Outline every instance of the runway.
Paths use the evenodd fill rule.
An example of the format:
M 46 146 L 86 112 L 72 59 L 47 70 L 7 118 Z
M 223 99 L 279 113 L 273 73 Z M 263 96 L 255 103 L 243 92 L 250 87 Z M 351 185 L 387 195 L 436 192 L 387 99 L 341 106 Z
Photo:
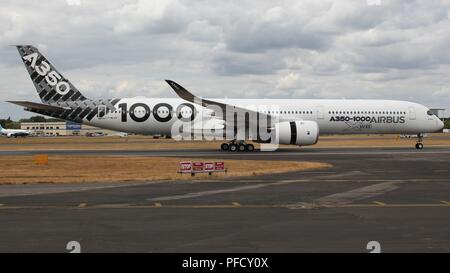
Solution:
M 162 156 L 315 161 L 331 163 L 334 167 L 318 171 L 297 172 L 270 176 L 234 178 L 219 181 L 189 179 L 175 182 L 159 181 L 116 183 L 96 183 L 76 184 L 6 185 L 0 186 L 0 252 L 66 252 L 65 245 L 70 241 L 80 241 L 83 252 L 366 252 L 366 246 L 369 241 L 379 241 L 383 252 L 450 252 L 450 147 L 426 147 L 422 152 L 409 148 L 336 148 L 330 149 L 309 147 L 300 149 L 285 149 L 275 152 L 227 153 L 211 150 L 153 150 L 97 151 L 49 150 L 44 153 L 67 154 L 89 154 L 143 156 Z M 3 155 L 39 153 L 32 151 L 0 152 Z

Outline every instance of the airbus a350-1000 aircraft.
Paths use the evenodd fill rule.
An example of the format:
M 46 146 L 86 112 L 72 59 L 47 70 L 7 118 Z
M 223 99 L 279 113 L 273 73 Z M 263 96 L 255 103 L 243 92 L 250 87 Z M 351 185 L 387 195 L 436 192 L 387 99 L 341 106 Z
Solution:
M 300 99 L 200 99 L 175 82 L 167 80 L 167 82 L 180 98 L 136 98 L 88 99 L 68 80 L 59 73 L 55 68 L 35 47 L 21 44 L 17 48 L 42 102 L 38 103 L 26 101 L 9 101 L 13 103 L 25 107 L 25 110 L 57 118 L 123 132 L 150 135 L 154 134 L 167 135 L 177 138 L 190 139 L 223 139 L 221 149 L 231 151 L 254 151 L 254 146 L 248 140 L 261 143 L 288 144 L 303 146 L 316 144 L 320 134 L 414 134 L 418 136 L 416 149 L 423 149 L 423 134 L 441 131 L 444 123 L 427 107 L 413 102 L 386 100 L 336 100 L 322 99 L 318 100 Z

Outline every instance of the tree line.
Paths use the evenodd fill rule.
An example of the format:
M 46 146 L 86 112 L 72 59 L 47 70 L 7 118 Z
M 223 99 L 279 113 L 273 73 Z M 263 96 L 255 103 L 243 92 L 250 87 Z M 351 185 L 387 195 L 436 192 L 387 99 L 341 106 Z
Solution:
M 15 121 L 13 120 L 9 117 L 6 119 L 0 119 L 0 124 L 3 128 L 12 129 L 20 129 L 20 124 L 23 122 L 64 122 L 64 120 L 53 118 L 46 118 L 43 116 L 33 116 L 29 118 L 20 119 L 19 121 Z

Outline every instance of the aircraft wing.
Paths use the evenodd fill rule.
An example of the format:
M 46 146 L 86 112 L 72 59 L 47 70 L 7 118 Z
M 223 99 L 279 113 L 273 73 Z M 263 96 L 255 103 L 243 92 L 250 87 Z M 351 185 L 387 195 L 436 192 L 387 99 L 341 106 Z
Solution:
M 216 120 L 220 118 L 225 120 L 226 126 L 230 128 L 235 127 L 236 123 L 241 124 L 245 123 L 245 117 L 246 113 L 255 118 L 250 118 L 248 122 L 251 123 L 258 123 L 257 119 L 270 122 L 291 121 L 303 121 L 303 119 L 294 117 L 290 117 L 286 118 L 282 116 L 276 115 L 267 114 L 253 109 L 247 109 L 239 106 L 231 105 L 216 101 L 201 98 L 196 96 L 177 83 L 170 80 L 166 80 L 166 81 L 176 93 L 179 97 L 187 101 L 206 107 L 211 106 L 220 107 L 223 115 L 222 117 L 215 115 Z M 237 113 L 237 120 L 229 117 L 231 111 L 231 114 Z M 253 128 L 257 128 L 257 124 L 253 124 Z M 228 118 L 225 118 L 225 115 L 228 115 Z M 273 128 L 267 128 L 270 130 Z
M 238 119 L 245 117 L 246 113 L 252 114 L 256 117 L 258 115 L 260 119 L 269 120 L 273 117 L 269 114 L 266 114 L 261 112 L 250 109 L 243 108 L 238 106 L 232 105 L 227 104 L 216 101 L 201 98 L 196 96 L 177 83 L 170 80 L 166 80 L 166 81 L 176 93 L 179 97 L 183 99 L 192 103 L 200 105 L 204 107 L 213 106 L 220 107 L 223 113 L 229 114 L 230 111 L 237 114 Z M 256 122 L 256 119 L 250 119 L 249 122 Z M 216 118 L 219 118 L 216 114 Z M 223 117 L 224 121 L 226 119 Z

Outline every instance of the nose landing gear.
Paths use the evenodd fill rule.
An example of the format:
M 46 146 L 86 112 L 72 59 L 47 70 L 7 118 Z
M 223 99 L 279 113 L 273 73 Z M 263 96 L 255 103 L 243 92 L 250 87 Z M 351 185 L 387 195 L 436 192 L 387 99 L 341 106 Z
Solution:
M 418 140 L 415 146 L 417 150 L 418 149 L 420 150 L 423 149 L 424 145 L 423 144 L 423 134 L 418 134 Z
M 239 141 L 233 140 L 227 143 L 222 143 L 221 146 L 221 150 L 224 151 L 237 152 L 235 151 L 244 152 L 251 152 L 255 150 L 255 149 L 254 145 L 250 143 L 246 143 L 246 142 L 241 140 Z

